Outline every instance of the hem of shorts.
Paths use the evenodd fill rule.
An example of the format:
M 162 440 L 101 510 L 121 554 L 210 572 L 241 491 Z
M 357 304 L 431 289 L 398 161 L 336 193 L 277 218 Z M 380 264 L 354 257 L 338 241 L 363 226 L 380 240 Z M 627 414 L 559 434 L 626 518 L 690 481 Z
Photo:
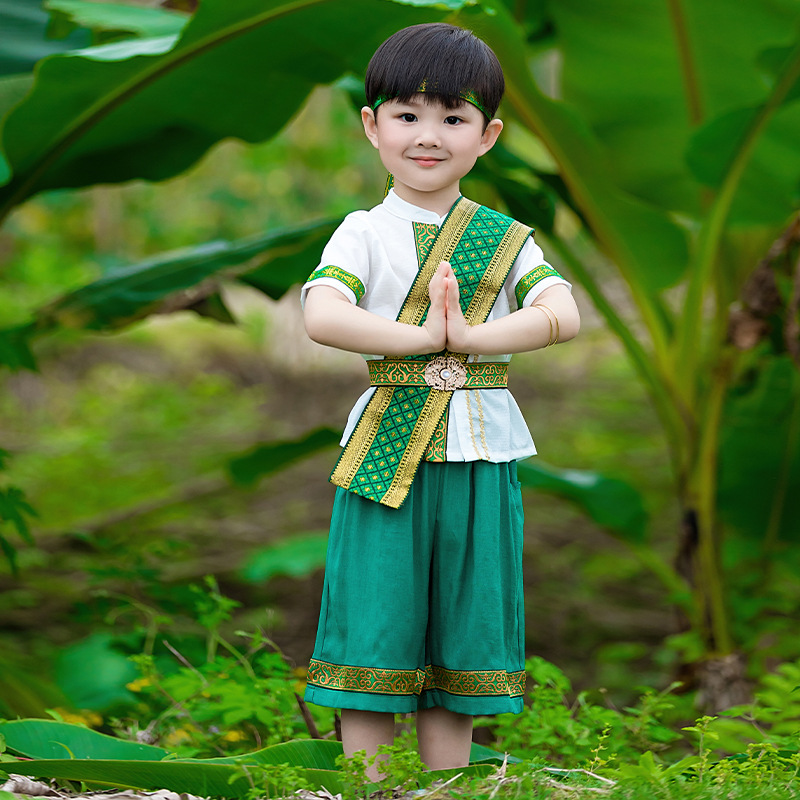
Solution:
M 437 689 L 425 690 L 419 695 L 394 695 L 349 691 L 343 691 L 308 685 L 304 695 L 305 701 L 324 707 L 392 713 L 413 713 L 417 711 L 437 707 L 442 707 L 457 713 L 474 716 L 481 716 L 505 713 L 519 713 L 525 708 L 522 696 L 469 696 L 455 695 Z

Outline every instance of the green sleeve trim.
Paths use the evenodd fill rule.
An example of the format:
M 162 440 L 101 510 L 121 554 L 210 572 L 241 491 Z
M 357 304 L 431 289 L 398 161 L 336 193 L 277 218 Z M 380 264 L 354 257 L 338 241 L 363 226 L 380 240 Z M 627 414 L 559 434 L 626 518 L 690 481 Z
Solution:
M 360 279 L 354 275 L 336 266 L 331 265 L 318 268 L 309 277 L 307 282 L 322 278 L 332 278 L 345 284 L 354 294 L 358 303 L 365 293 L 365 289 L 364 285 Z
M 528 293 L 535 284 L 541 280 L 548 277 L 555 277 L 563 279 L 561 275 L 555 269 L 548 265 L 544 264 L 537 267 L 524 275 L 516 284 L 515 291 L 518 307 L 522 308 L 524 300 Z

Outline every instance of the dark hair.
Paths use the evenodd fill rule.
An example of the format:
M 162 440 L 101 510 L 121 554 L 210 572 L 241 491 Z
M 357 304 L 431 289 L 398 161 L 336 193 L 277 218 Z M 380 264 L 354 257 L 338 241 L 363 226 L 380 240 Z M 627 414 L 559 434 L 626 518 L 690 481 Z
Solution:
M 400 30 L 384 41 L 378 48 L 369 63 L 366 74 L 365 89 L 368 104 L 371 108 L 379 98 L 396 98 L 403 102 L 409 101 L 425 81 L 425 99 L 439 101 L 447 108 L 456 108 L 463 100 L 460 94 L 465 91 L 472 91 L 492 118 L 496 112 L 505 88 L 502 69 L 496 56 L 489 46 L 468 30 L 444 23 L 430 23 L 411 26 Z

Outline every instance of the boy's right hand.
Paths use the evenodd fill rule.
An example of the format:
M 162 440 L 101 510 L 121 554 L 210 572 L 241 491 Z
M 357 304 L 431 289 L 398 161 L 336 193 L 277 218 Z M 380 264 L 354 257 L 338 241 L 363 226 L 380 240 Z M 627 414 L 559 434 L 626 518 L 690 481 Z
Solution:
M 441 262 L 429 284 L 430 305 L 426 320 L 422 327 L 426 330 L 430 338 L 431 350 L 428 352 L 437 352 L 445 348 L 447 337 L 446 298 L 446 285 L 445 281 L 450 265 L 445 261 Z

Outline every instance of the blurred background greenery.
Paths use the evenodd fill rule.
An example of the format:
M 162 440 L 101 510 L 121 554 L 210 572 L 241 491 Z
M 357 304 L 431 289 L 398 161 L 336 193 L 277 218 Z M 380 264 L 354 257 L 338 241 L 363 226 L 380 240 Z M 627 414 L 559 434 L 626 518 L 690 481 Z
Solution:
M 303 334 L 296 282 L 312 269 L 331 224 L 350 211 L 380 202 L 385 175 L 360 130 L 358 81 L 370 53 L 386 34 L 405 24 L 446 18 L 475 29 L 495 47 L 508 73 L 504 143 L 464 184 L 464 193 L 537 226 L 546 256 L 573 282 L 584 323 L 580 338 L 566 347 L 515 357 L 511 384 L 541 453 L 525 471 L 527 650 L 561 666 L 577 689 L 599 688 L 613 704 L 631 703 L 643 684 L 661 689 L 680 679 L 684 714 L 746 702 L 755 680 L 800 657 L 797 641 L 800 477 L 797 356 L 798 158 L 798 33 L 792 4 L 745 2 L 707 27 L 715 2 L 656 3 L 465 3 L 311 2 L 285 13 L 280 3 L 204 3 L 186 28 L 193 7 L 58 0 L 8 2 L 0 10 L 25 47 L 3 47 L 0 113 L 4 113 L 0 299 L 0 445 L 4 452 L 0 537 L 7 556 L 0 581 L 0 715 L 43 715 L 47 708 L 123 716 L 136 706 L 138 670 L 129 657 L 143 652 L 174 663 L 163 638 L 191 661 L 202 659 L 215 624 L 228 640 L 257 627 L 284 653 L 299 683 L 312 648 L 320 597 L 336 435 L 367 378 L 360 358 L 315 346 Z M 216 623 L 199 607 L 204 592 L 236 601 Z M 91 44 L 107 48 L 72 56 L 56 53 Z

